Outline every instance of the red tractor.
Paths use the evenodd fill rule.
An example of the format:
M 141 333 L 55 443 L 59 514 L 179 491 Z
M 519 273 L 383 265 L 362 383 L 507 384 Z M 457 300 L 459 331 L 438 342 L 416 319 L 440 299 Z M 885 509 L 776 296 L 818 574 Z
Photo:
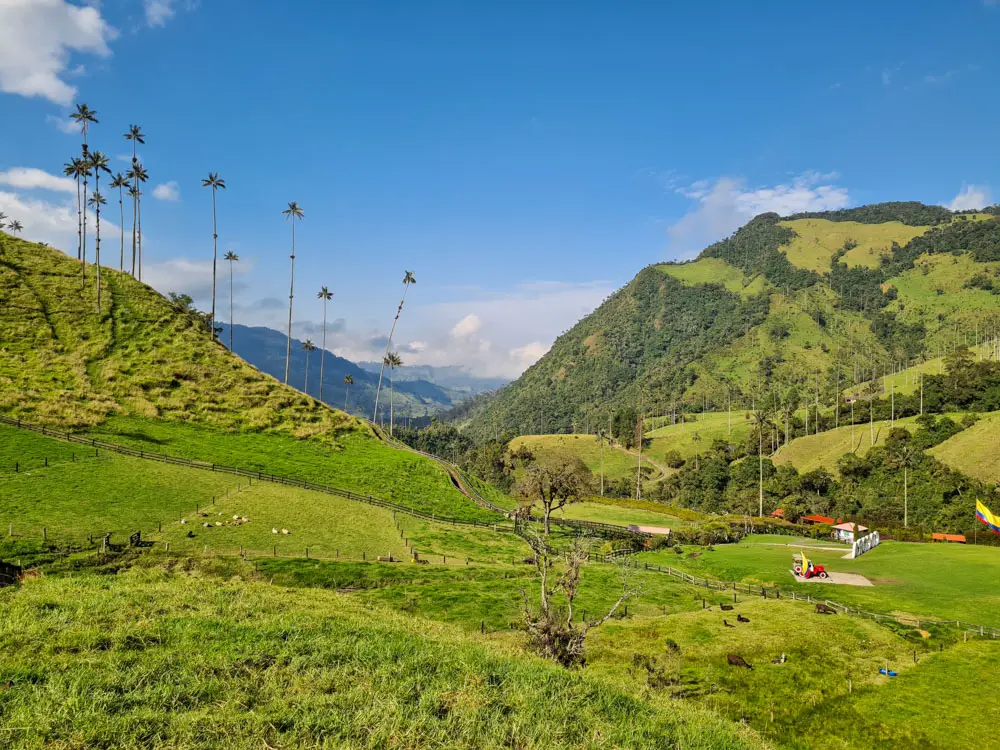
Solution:
M 809 560 L 804 553 L 793 555 L 794 570 L 795 574 L 806 579 L 817 577 L 824 579 L 828 578 L 828 574 L 823 565 L 818 565 Z

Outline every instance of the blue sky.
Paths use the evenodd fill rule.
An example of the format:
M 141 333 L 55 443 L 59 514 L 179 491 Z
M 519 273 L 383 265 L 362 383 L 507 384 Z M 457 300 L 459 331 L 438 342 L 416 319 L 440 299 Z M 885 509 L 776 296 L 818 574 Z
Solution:
M 335 290 L 329 348 L 354 359 L 372 357 L 395 312 L 404 268 L 417 274 L 397 335 L 405 360 L 433 364 L 466 364 L 477 373 L 514 375 L 537 358 L 558 335 L 649 262 L 690 256 L 763 210 L 792 211 L 908 199 L 966 207 L 992 202 L 991 185 L 997 185 L 1000 61 L 1000 4 L 982 1 L 843 3 L 649 2 L 300 2 L 293 4 L 247 0 L 110 0 L 85 5 L 64 0 L 10 0 L 0 5 L 0 209 L 25 223 L 25 236 L 73 250 L 76 218 L 65 182 L 49 179 L 79 147 L 64 118 L 73 102 L 84 101 L 100 113 L 90 142 L 113 156 L 130 153 L 121 135 L 135 121 L 149 136 L 140 156 L 152 175 L 142 215 L 149 281 L 162 291 L 186 291 L 208 306 L 212 203 L 199 180 L 218 170 L 230 186 L 219 196 L 220 246 L 240 253 L 236 321 L 281 327 L 287 295 L 289 229 L 280 212 L 291 199 L 307 212 L 298 230 L 296 334 L 318 338 L 320 284 Z M 117 204 L 106 217 L 117 227 Z

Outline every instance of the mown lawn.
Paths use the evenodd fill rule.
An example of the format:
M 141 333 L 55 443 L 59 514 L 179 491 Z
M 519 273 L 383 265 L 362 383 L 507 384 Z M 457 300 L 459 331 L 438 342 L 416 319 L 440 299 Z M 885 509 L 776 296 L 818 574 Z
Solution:
M 134 748 L 160 746 L 195 748 L 328 747 L 573 748 L 624 747 L 749 748 L 766 746 L 749 731 L 680 701 L 653 700 L 627 686 L 569 672 L 519 652 L 502 638 L 482 636 L 406 614 L 371 608 L 347 596 L 315 589 L 286 588 L 153 570 L 102 576 L 46 577 L 0 593 L 0 686 L 0 726 L 5 746 L 13 749 L 61 746 Z
M 1000 548 L 983 546 L 884 542 L 881 546 L 855 560 L 841 559 L 848 549 L 831 542 L 828 546 L 838 548 L 836 552 L 818 551 L 811 557 L 831 570 L 864 575 L 874 583 L 874 587 L 796 583 L 790 573 L 792 555 L 799 547 L 794 537 L 757 537 L 754 544 L 716 545 L 712 551 L 698 548 L 685 548 L 686 554 L 679 555 L 672 551 L 644 553 L 638 559 L 653 561 L 721 579 L 752 582 L 827 598 L 874 612 L 907 614 L 946 620 L 957 619 L 987 626 L 1000 627 L 1000 593 L 995 584 L 1000 578 Z M 697 558 L 689 555 L 694 552 L 702 552 Z

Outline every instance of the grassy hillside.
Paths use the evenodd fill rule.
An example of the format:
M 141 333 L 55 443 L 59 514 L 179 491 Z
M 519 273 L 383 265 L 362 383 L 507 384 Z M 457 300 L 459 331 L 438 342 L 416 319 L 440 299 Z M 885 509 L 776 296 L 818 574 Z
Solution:
M 806 436 L 798 437 L 779 449 L 773 459 L 776 464 L 793 466 L 800 472 L 806 472 L 820 468 L 825 468 L 831 471 L 835 470 L 836 461 L 845 453 L 854 453 L 859 456 L 863 456 L 874 446 L 883 446 L 892 426 L 904 428 L 914 431 L 916 418 L 910 417 L 896 420 L 893 426 L 888 420 L 876 421 L 871 425 L 867 422 L 858 421 L 857 425 L 837 428 Z M 872 426 L 874 430 L 874 443 L 872 439 Z
M 151 570 L 106 577 L 42 578 L 17 589 L 0 590 L 0 647 L 4 653 L 0 723 L 7 747 L 74 746 L 248 748 L 328 745 L 362 747 L 623 747 L 750 748 L 765 746 L 748 731 L 683 703 L 649 699 L 624 685 L 566 672 L 496 641 L 418 618 L 370 609 L 344 595 L 312 589 L 282 589 L 260 584 L 205 579 Z
M 201 320 L 126 274 L 105 268 L 101 272 L 103 292 L 98 316 L 94 266 L 87 266 L 87 284 L 83 289 L 80 263 L 51 248 L 7 238 L 0 267 L 0 413 L 65 429 L 85 430 L 145 450 L 302 478 L 386 497 L 440 515 L 456 504 L 473 517 L 481 512 L 456 489 L 444 469 L 422 457 L 385 446 L 363 422 L 320 403 L 262 373 L 211 340 Z
M 834 222 L 828 219 L 809 218 L 784 221 L 782 225 L 792 230 L 797 235 L 785 249 L 788 260 L 798 267 L 820 272 L 830 271 L 833 256 L 850 244 L 855 246 L 845 252 L 842 259 L 848 266 L 878 267 L 881 257 L 889 252 L 893 242 L 903 245 L 928 230 L 930 226 L 909 226 L 897 221 L 890 221 L 878 224 L 867 224 L 851 221 Z
M 1000 484 L 1000 417 L 1000 413 L 991 413 L 983 416 L 978 423 L 929 450 L 930 455 L 950 467 L 989 484 Z
M 264 429 L 281 431 L 301 437 L 339 430 L 365 430 L 358 421 L 327 408 L 254 369 L 209 338 L 208 332 L 198 320 L 131 276 L 106 268 L 102 270 L 103 293 L 98 316 L 94 267 L 88 266 L 86 287 L 82 287 L 81 264 L 54 249 L 19 240 L 7 239 L 0 261 L 0 339 L 6 355 L 0 359 L 0 410 L 27 420 L 76 427 L 93 426 L 118 413 L 207 424 L 234 429 Z
M 552 459 L 556 460 L 573 456 L 579 457 L 595 475 L 599 475 L 602 467 L 602 446 L 595 435 L 527 435 L 516 438 L 509 444 L 511 452 L 525 447 L 534 454 L 537 459 Z M 637 459 L 623 450 L 610 447 L 606 439 L 603 444 L 603 466 L 606 482 L 626 478 L 634 478 L 637 465 Z

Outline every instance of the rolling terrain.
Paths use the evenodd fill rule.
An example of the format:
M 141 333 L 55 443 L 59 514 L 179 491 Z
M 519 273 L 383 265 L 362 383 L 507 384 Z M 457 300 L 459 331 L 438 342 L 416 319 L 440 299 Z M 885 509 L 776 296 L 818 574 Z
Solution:
M 462 415 L 470 432 L 484 434 L 498 423 L 519 434 L 571 432 L 606 421 L 612 410 L 638 408 L 648 414 L 722 408 L 730 401 L 747 410 L 756 392 L 777 387 L 810 393 L 818 387 L 822 405 L 829 407 L 836 392 L 922 358 L 928 361 L 987 336 L 1000 319 L 1000 298 L 990 291 L 1000 263 L 1000 222 L 992 213 L 954 214 L 942 208 L 909 203 L 892 203 L 783 219 L 773 214 L 758 216 L 727 239 L 708 248 L 693 262 L 651 265 L 555 342 L 550 351 L 516 381 Z

